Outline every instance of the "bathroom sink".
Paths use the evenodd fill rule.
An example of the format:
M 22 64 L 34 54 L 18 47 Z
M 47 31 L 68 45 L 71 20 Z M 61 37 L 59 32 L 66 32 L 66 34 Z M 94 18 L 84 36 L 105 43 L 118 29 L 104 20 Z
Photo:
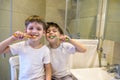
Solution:
M 101 68 L 84 68 L 80 69 L 71 69 L 72 74 L 79 80 L 113 80 L 113 77 L 111 75 Z

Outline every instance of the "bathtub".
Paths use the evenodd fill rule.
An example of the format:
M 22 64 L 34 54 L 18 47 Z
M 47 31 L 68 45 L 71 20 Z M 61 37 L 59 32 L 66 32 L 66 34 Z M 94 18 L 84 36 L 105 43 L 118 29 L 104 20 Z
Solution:
M 87 49 L 88 50 L 84 53 L 77 52 L 74 54 L 70 56 L 70 65 L 72 69 L 79 68 L 86 68 L 99 67 L 99 63 L 98 54 L 96 50 L 97 50 L 98 40 L 99 39 L 74 39 L 77 41 L 83 44 Z

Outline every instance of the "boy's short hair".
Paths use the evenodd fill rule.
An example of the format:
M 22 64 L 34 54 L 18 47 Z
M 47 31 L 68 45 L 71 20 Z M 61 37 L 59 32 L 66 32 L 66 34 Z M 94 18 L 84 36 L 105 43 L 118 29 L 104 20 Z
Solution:
M 25 23 L 26 29 L 27 27 L 29 24 L 29 23 L 36 22 L 43 25 L 43 29 L 45 30 L 46 29 L 46 25 L 44 21 L 40 18 L 41 17 L 37 15 L 33 15 L 29 17 L 25 20 Z
M 46 31 L 47 31 L 49 27 L 53 27 L 57 28 L 60 33 L 60 34 L 64 34 L 64 33 L 61 28 L 57 23 L 51 22 L 47 22 Z

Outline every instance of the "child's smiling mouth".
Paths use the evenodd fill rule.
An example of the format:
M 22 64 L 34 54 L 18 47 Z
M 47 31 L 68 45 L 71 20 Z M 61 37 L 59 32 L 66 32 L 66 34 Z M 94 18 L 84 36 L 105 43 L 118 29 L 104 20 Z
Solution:
M 54 39 L 56 36 L 49 36 L 50 39 Z

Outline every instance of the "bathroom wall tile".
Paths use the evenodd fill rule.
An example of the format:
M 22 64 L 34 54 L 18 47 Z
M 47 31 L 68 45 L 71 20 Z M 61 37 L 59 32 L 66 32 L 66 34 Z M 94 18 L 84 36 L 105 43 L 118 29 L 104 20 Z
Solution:
M 119 37 L 120 31 L 119 32 L 120 24 L 120 7 L 119 3 L 120 5 L 120 0 L 109 0 L 108 3 L 107 11 L 106 22 L 105 38 L 108 39 L 119 42 L 120 40 L 120 35 Z
M 0 8 L 0 41 L 4 40 L 5 39 L 9 36 L 9 33 L 10 29 L 8 28 L 10 28 L 9 24 L 10 26 L 10 12 L 6 10 L 3 9 L 2 11 Z
M 116 42 L 120 41 L 120 35 L 119 37 L 120 31 L 119 32 L 120 24 L 119 22 L 110 22 L 108 23 L 107 24 L 107 25 L 105 29 L 105 39 L 113 40 L 114 41 L 118 41 Z M 114 28 L 113 29 L 113 27 L 114 27 Z
M 45 18 L 47 22 L 50 21 L 52 21 L 58 23 L 63 29 L 64 31 L 65 27 L 65 0 L 60 0 L 62 1 L 58 0 L 46 0 L 46 18 Z
M 120 64 L 120 42 L 115 42 L 115 47 L 113 59 L 113 63 L 116 64 Z
M 58 0 L 46 0 L 46 6 L 47 8 L 50 7 L 62 9 L 65 9 L 66 1 L 67 0 L 60 0 L 62 1 Z M 72 0 L 67 1 L 70 2 Z
M 44 18 L 45 16 L 45 0 L 40 0 L 42 1 L 38 0 L 33 0 L 35 1 L 31 0 L 16 0 L 18 1 L 14 0 L 13 3 L 13 11 L 18 13 L 25 14 L 25 13 L 29 15 L 33 14 L 37 14 L 38 16 L 38 14 L 42 17 Z M 37 5 L 36 3 L 37 1 Z
M 2 41 L 7 38 L 9 37 L 10 29 L 9 31 L 9 26 L 0 26 L 0 41 Z
M 10 0 L 0 0 L 0 10 L 5 10 L 9 11 L 10 9 Z
M 109 40 L 104 40 L 103 45 L 103 53 L 106 53 L 107 57 L 107 62 L 112 65 L 113 64 L 120 64 L 120 42 L 116 42 Z
M 13 27 L 12 25 L 13 29 L 21 30 L 24 30 L 25 27 L 24 22 L 25 24 L 25 19 L 30 15 L 25 14 L 15 13 L 13 13 L 13 23 L 12 21 L 13 25 Z
M 102 45 L 103 50 L 104 51 L 102 52 L 106 54 L 107 62 L 112 65 L 113 63 L 114 48 L 115 42 L 110 40 L 104 40 L 103 43 L 103 47 Z
M 64 18 L 62 14 L 61 16 L 62 10 L 61 13 L 59 9 L 52 8 L 54 7 L 48 7 L 50 8 L 46 8 L 50 11 L 52 12 L 46 15 L 46 21 L 50 21 L 51 23 L 51 21 L 56 22 L 62 27 L 64 26 L 60 24 L 64 22 Z M 47 12 L 46 11 L 46 13 L 47 13 Z M 54 13 L 54 14 L 53 15 L 53 13 Z
M 0 10 L 0 26 L 9 26 L 10 24 L 10 12 L 5 10 Z
M 119 17 L 120 13 L 120 10 L 119 12 L 120 8 L 120 4 L 119 6 L 120 2 L 120 0 L 111 0 L 108 2 L 109 6 L 108 4 L 108 8 L 107 12 L 108 10 L 107 15 L 108 15 L 107 18 L 108 18 L 107 21 L 110 22 L 116 22 L 120 21 L 120 15 Z
M 31 15 L 37 15 L 42 16 L 40 17 L 44 19 L 45 17 L 45 1 L 33 0 L 35 1 L 29 0 L 25 0 L 27 1 L 22 0 L 18 1 L 14 0 L 16 1 L 13 1 L 13 12 L 12 21 L 13 19 L 12 24 L 12 33 L 18 30 L 23 31 L 24 31 L 25 27 L 24 23 L 25 23 L 26 18 L 27 18 Z M 20 3 L 24 3 L 20 5 L 19 6 Z M 37 5 L 36 3 L 37 1 Z

